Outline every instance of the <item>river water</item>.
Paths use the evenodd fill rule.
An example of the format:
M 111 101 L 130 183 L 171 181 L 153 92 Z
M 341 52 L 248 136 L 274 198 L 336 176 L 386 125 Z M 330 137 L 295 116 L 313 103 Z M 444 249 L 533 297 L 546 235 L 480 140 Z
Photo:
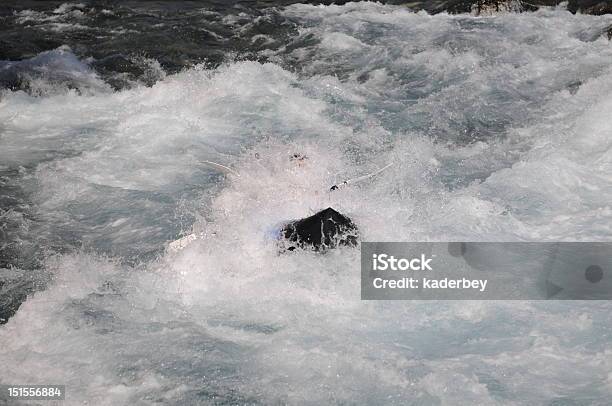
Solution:
M 0 6 L 0 220 L 0 342 L 0 384 L 66 384 L 66 403 L 99 405 L 200 404 L 605 405 L 612 394 L 612 306 L 606 302 L 361 302 L 358 249 L 345 248 L 323 255 L 303 251 L 281 256 L 265 231 L 285 220 L 304 217 L 330 205 L 353 218 L 364 241 L 609 241 L 612 237 L 612 46 L 604 34 L 612 16 L 573 15 L 561 8 L 484 17 L 413 12 L 402 6 L 367 2 L 325 6 L 267 2 L 156 2 L 10 3 Z M 329 193 L 332 184 L 375 171 L 391 162 L 392 166 L 366 182 Z M 179 252 L 167 251 L 167 243 L 194 232 L 200 237 Z M 293 154 L 307 156 L 296 165 Z

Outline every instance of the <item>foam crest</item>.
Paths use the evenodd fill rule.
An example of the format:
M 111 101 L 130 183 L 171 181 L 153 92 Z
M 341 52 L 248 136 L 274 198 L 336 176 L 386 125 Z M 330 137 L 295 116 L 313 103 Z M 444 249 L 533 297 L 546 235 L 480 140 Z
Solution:
M 44 267 L 51 276 L 46 290 L 33 293 L 0 331 L 1 382 L 65 383 L 71 392 L 67 404 L 209 403 L 366 404 L 392 403 L 443 404 L 595 403 L 610 397 L 610 305 L 605 302 L 367 302 L 359 300 L 359 249 L 344 248 L 321 255 L 303 251 L 281 256 L 270 232 L 284 221 L 301 218 L 329 206 L 351 217 L 365 241 L 458 240 L 609 240 L 612 234 L 610 161 L 611 49 L 606 39 L 585 40 L 579 33 L 608 24 L 608 17 L 574 16 L 560 9 L 520 15 L 506 14 L 484 18 L 412 13 L 403 8 L 371 3 L 353 3 L 342 6 L 293 5 L 283 12 L 301 26 L 292 46 L 273 52 L 276 63 L 232 62 L 213 70 L 200 66 L 166 77 L 149 87 L 140 86 L 118 92 L 66 93 L 40 98 L 20 92 L 5 92 L 0 107 L 2 160 L 12 167 L 22 166 L 23 183 L 36 210 L 35 235 L 60 254 L 45 257 Z M 376 171 L 391 163 L 387 169 L 366 181 L 330 193 L 329 186 Z M 180 250 L 163 249 L 183 232 L 196 235 Z

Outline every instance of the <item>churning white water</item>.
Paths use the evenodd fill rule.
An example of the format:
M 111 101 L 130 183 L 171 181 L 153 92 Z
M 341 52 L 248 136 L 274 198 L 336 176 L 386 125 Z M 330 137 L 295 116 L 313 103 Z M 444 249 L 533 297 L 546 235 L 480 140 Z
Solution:
M 265 233 L 274 225 L 331 206 L 351 216 L 360 228 L 363 241 L 465 240 L 470 241 L 560 240 L 609 241 L 612 237 L 612 45 L 601 34 L 612 18 L 575 15 L 560 9 L 486 17 L 430 15 L 375 3 L 354 3 L 343 6 L 290 6 L 281 13 L 299 24 L 298 34 L 282 49 L 266 52 L 272 63 L 233 61 L 213 70 L 200 66 L 167 77 L 153 85 L 114 92 L 96 80 L 95 73 L 65 48 L 38 59 L 52 58 L 64 77 L 73 68 L 72 86 L 42 75 L 55 90 L 38 97 L 19 91 L 5 91 L 0 102 L 0 165 L 21 168 L 21 181 L 36 221 L 18 217 L 31 244 L 63 248 L 44 258 L 44 273 L 51 277 L 47 288 L 32 295 L 0 330 L 0 383 L 66 384 L 68 405 L 228 404 L 605 405 L 612 393 L 612 304 L 602 302 L 360 302 L 359 250 L 346 248 L 323 255 L 306 252 L 280 255 Z M 329 193 L 329 185 L 373 171 L 390 163 L 394 165 L 369 181 Z M 193 231 L 200 237 L 179 252 L 163 251 L 168 242 Z M 299 164 L 289 159 L 295 152 L 308 157 Z M 206 160 L 233 168 L 225 174 Z

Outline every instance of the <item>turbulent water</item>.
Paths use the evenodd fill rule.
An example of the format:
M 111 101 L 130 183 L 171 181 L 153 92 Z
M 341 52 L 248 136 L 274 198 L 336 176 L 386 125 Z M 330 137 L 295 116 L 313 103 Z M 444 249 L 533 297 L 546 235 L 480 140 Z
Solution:
M 363 241 L 557 241 L 610 241 L 612 237 L 612 46 L 604 34 L 612 16 L 573 15 L 560 8 L 520 14 L 503 13 L 489 17 L 417 13 L 400 6 L 371 3 L 319 6 L 299 4 L 189 2 L 138 4 L 21 4 L 2 8 L 0 79 L 0 306 L 7 322 L 0 326 L 0 384 L 66 384 L 68 405 L 226 404 L 606 405 L 612 393 L 612 305 L 602 302 L 360 302 L 359 249 L 345 248 L 322 256 L 304 251 L 282 256 L 265 234 L 271 226 L 330 206 L 350 215 L 360 228 Z M 330 193 L 329 186 L 391 164 L 390 168 L 366 182 Z M 194 231 L 200 237 L 180 252 L 167 251 L 167 243 Z M 297 153 L 307 156 L 298 164 L 289 158 Z

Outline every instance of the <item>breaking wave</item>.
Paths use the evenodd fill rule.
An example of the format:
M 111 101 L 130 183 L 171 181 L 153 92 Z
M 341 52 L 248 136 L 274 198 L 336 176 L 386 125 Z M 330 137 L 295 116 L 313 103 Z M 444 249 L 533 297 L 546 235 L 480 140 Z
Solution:
M 549 240 L 609 241 L 612 237 L 612 121 L 612 50 L 607 39 L 598 35 L 611 18 L 575 15 L 559 9 L 482 18 L 419 13 L 375 3 L 350 3 L 343 6 L 290 6 L 280 13 L 300 26 L 285 46 L 260 51 L 270 62 L 234 61 L 212 68 L 201 65 L 128 89 L 113 92 L 89 65 L 62 47 L 26 61 L 0 65 L 1 72 L 42 72 L 53 91 L 4 90 L 0 104 L 0 169 L 16 203 L 0 219 L 20 240 L 6 243 L 43 253 L 34 276 L 43 284 L 0 329 L 0 382 L 63 383 L 68 387 L 67 404 L 274 404 L 605 404 L 612 391 L 610 305 L 605 302 L 540 303 L 536 302 L 360 302 L 359 250 L 345 248 L 323 255 L 304 252 L 279 256 L 265 233 L 272 225 L 331 206 L 352 217 L 365 241 L 458 240 L 480 241 Z M 390 168 L 368 182 L 330 193 L 328 186 L 391 164 Z M 168 242 L 191 232 L 199 237 L 179 252 L 164 250 Z M 10 289 L 17 268 L 0 273 Z M 300 166 L 289 158 L 296 152 L 308 157 Z M 232 169 L 223 173 L 212 162 Z

